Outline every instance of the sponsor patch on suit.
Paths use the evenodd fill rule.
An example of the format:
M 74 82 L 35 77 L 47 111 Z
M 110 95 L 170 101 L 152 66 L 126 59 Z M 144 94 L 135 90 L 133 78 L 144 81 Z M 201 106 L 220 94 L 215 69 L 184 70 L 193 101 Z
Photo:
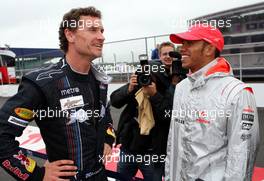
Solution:
M 74 108 L 83 106 L 84 105 L 83 96 L 81 95 L 77 96 L 69 97 L 62 99 L 60 99 L 61 109 L 61 110 L 65 110 Z
M 25 127 L 30 123 L 28 121 L 21 119 L 18 118 L 13 116 L 10 116 L 8 120 L 8 122 L 21 127 Z

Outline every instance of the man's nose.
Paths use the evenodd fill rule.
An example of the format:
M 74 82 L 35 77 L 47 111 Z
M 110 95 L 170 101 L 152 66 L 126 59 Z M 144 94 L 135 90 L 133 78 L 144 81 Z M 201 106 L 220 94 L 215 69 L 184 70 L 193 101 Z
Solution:
M 104 35 L 102 34 L 104 33 L 99 32 L 97 38 L 102 41 L 106 40 L 105 39 Z

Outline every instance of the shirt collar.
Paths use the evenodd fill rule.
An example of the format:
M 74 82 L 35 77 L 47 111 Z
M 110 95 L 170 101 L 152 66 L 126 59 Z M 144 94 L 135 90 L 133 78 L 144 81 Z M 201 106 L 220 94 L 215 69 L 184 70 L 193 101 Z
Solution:
M 209 63 L 197 71 L 198 72 L 192 73 L 190 72 L 187 76 L 190 81 L 193 82 L 194 82 L 200 79 L 204 79 L 206 72 L 212 67 L 217 64 L 217 59 L 215 59 Z

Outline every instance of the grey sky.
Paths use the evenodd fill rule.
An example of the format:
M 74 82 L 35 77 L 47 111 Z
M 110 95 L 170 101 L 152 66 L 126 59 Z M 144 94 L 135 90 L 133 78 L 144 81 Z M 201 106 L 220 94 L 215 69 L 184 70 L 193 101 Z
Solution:
M 0 7 L 1 14 L 0 19 L 1 28 L 0 29 L 0 47 L 7 43 L 13 47 L 41 47 L 58 48 L 58 36 L 57 32 L 59 23 L 64 13 L 72 8 L 93 5 L 102 11 L 103 15 L 103 21 L 105 28 L 106 41 L 110 41 L 131 38 L 164 34 L 168 34 L 172 32 L 184 30 L 184 27 L 177 26 L 180 21 L 207 14 L 240 6 L 261 2 L 261 0 L 223 0 L 219 1 L 207 0 L 185 0 L 181 1 L 177 0 L 94 0 L 25 0 L 13 0 L 3 1 Z

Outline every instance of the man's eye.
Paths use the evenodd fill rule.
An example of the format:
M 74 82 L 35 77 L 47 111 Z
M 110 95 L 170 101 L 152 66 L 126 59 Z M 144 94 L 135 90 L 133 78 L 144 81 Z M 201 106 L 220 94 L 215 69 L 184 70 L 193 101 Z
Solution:
M 192 41 L 188 41 L 187 44 L 188 45 L 192 45 L 194 43 Z
M 186 41 L 182 43 L 184 44 L 182 45 L 190 46 L 194 43 L 191 41 Z
M 90 28 L 89 31 L 93 31 L 93 32 L 97 31 L 97 28 Z

